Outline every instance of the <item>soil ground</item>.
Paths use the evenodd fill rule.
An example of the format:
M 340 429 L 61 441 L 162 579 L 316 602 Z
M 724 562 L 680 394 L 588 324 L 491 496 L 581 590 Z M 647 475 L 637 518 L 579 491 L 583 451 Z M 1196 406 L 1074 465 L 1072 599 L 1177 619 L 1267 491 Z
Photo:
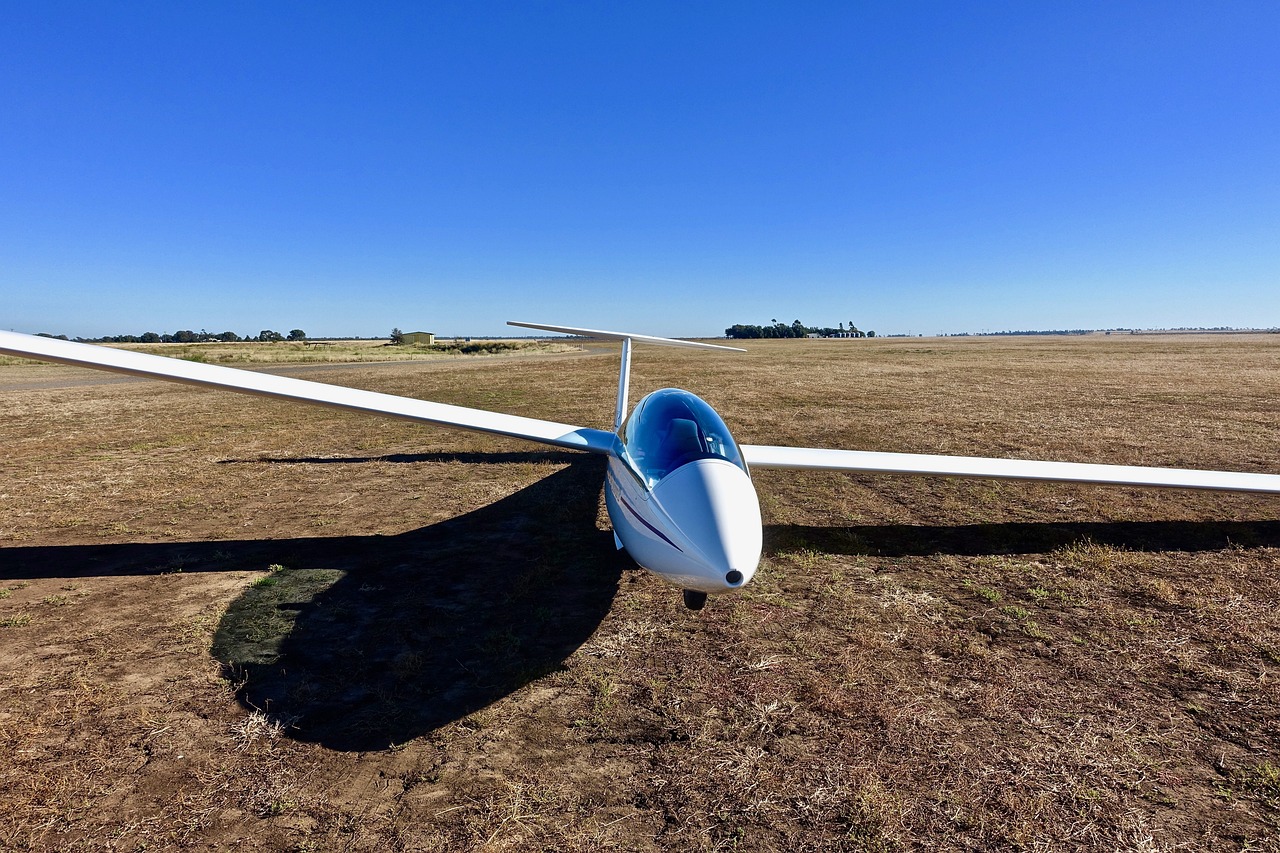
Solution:
M 778 471 L 756 473 L 766 527 L 762 569 L 744 592 L 686 612 L 678 594 L 612 550 L 598 460 L 492 437 L 55 366 L 10 362 L 0 375 L 0 850 L 1280 850 L 1280 502 L 1272 496 Z M 1280 472 L 1280 335 L 747 342 L 747 355 L 639 348 L 632 388 L 687 387 L 717 406 L 742 442 Z M 306 378 L 598 427 L 610 421 L 617 362 L 591 352 L 310 368 Z

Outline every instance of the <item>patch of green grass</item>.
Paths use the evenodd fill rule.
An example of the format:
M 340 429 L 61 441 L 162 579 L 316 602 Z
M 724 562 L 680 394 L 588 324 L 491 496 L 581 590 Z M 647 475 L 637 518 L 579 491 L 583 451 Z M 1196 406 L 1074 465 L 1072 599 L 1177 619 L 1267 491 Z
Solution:
M 608 674 L 596 676 L 591 682 L 592 702 L 588 716 L 574 720 L 574 726 L 594 728 L 605 728 L 609 723 L 617 704 L 616 696 L 620 686 Z
M 1280 765 L 1273 764 L 1269 761 L 1265 761 L 1253 769 L 1249 776 L 1251 786 L 1257 791 L 1270 799 L 1280 800 Z
M 988 602 L 994 603 L 1000 601 L 1002 597 L 1001 593 L 996 589 L 978 584 L 970 580 L 963 581 L 964 587 Z
M 1022 633 L 1031 638 L 1041 640 L 1049 640 L 1053 637 L 1038 625 L 1036 621 L 1027 618 L 1020 626 Z
M 222 617 L 212 643 L 213 654 L 223 662 L 236 664 L 271 664 L 278 658 L 280 646 L 293 630 L 302 605 L 308 604 L 327 590 L 344 575 L 341 571 L 326 569 L 292 569 L 276 564 L 268 567 L 269 574 L 252 582 L 249 587 Z
M 31 620 L 30 614 L 22 613 L 7 617 L 0 618 L 0 628 L 6 628 L 23 627 L 30 624 Z
M 280 574 L 288 571 L 287 567 L 279 564 L 272 564 L 266 569 L 270 574 L 264 576 L 254 581 L 251 586 L 255 588 L 265 588 L 273 586 L 280 582 L 281 579 Z
M 526 348 L 525 344 L 499 341 L 485 341 L 483 342 L 436 344 L 432 347 L 423 347 L 421 351 L 432 352 L 449 352 L 465 354 L 494 354 L 510 352 Z
M 297 803 L 292 800 L 284 799 L 271 802 L 264 811 L 266 816 L 279 816 L 293 811 L 297 809 Z

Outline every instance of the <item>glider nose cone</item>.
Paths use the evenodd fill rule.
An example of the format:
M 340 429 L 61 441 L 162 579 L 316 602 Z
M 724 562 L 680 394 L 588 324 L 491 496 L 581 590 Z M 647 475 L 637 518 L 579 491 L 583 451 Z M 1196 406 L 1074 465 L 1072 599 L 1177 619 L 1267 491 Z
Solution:
M 762 528 L 758 499 L 749 476 L 739 467 L 724 459 L 700 459 L 680 467 L 658 483 L 653 492 L 653 497 L 676 525 L 691 550 L 688 556 L 697 562 L 697 590 L 708 592 L 725 592 L 742 586 L 751 579 L 759 563 L 762 544 Z

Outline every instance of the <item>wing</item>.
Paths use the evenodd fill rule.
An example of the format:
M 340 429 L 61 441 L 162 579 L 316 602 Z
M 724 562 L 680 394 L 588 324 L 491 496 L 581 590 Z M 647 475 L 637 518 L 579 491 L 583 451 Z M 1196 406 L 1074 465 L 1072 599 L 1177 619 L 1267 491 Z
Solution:
M 635 333 L 588 329 L 564 326 L 539 324 L 515 321 L 507 321 L 508 325 L 539 330 L 550 331 L 593 338 L 613 340 L 623 340 L 630 339 L 637 342 L 677 347 L 725 350 L 739 352 L 747 352 L 741 348 L 688 340 L 665 338 Z
M 1050 481 L 1274 493 L 1280 493 L 1280 475 L 1266 474 L 1063 462 L 824 449 L 755 445 L 740 445 L 748 466 L 755 468 L 821 469 L 866 472 Z
M 391 416 L 410 420 L 520 438 L 551 445 L 597 453 L 608 454 L 616 441 L 614 433 L 542 420 L 439 403 L 250 371 L 36 336 L 0 331 L 0 353 L 276 398 L 330 407 Z

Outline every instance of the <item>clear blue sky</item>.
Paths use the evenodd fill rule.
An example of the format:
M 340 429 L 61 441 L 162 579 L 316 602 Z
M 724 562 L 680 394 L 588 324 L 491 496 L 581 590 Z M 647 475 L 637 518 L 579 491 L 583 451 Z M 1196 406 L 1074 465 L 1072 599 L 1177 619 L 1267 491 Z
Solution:
M 6 0 L 0 13 L 0 328 L 82 335 L 188 328 L 244 332 L 301 327 L 312 335 L 384 334 L 392 327 L 485 335 L 512 318 L 682 336 L 720 334 L 728 324 L 800 319 L 811 325 L 852 321 L 883 333 L 1112 326 L 1280 326 L 1280 2 L 1215 2 L 547 3 L 110 3 Z

